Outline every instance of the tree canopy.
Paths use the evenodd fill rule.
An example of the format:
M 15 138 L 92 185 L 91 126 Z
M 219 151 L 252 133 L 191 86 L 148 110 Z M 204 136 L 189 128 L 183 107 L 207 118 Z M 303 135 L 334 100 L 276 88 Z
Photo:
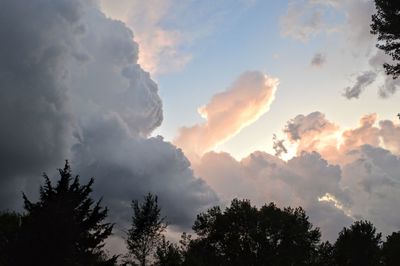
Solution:
M 385 243 L 383 243 L 382 252 L 382 260 L 385 266 L 391 266 L 400 265 L 400 230 L 399 232 L 395 232 L 388 236 Z
M 357 266 L 361 265 L 366 266 L 375 266 L 380 264 L 380 256 L 381 234 L 376 232 L 376 229 L 371 222 L 365 221 L 355 221 L 349 228 L 345 228 L 339 233 L 339 237 L 334 245 L 334 257 L 337 265 L 346 266 Z
M 375 4 L 377 12 L 372 15 L 371 33 L 377 35 L 378 41 L 377 47 L 381 49 L 393 59 L 393 63 L 385 63 L 384 67 L 388 75 L 392 75 L 394 79 L 398 78 L 400 74 L 400 5 L 400 1 L 390 0 L 375 0 Z
M 250 201 L 234 199 L 229 207 L 222 211 L 219 207 L 215 207 L 197 216 L 193 229 L 199 237 L 191 242 L 188 252 L 188 260 L 192 261 L 194 265 L 309 265 L 315 252 L 320 239 L 320 233 L 318 228 L 313 228 L 302 208 L 287 208 L 281 209 L 272 203 L 258 209 L 250 204 Z M 199 263 L 194 264 L 195 260 Z
M 373 266 L 377 265 L 386 266 L 400 265 L 400 232 L 395 232 L 388 236 L 385 242 L 381 241 L 382 236 L 370 221 L 357 221 L 347 228 L 343 228 L 334 244 L 327 242 L 320 243 L 321 232 L 309 222 L 308 217 L 302 208 L 279 208 L 273 202 L 258 208 L 252 205 L 249 200 L 234 199 L 229 206 L 223 209 L 217 205 L 198 215 L 193 225 L 194 237 L 183 232 L 179 244 L 167 239 L 164 234 L 167 225 L 159 207 L 157 196 L 148 193 L 142 202 L 132 200 L 132 223 L 127 235 L 128 255 L 121 265 L 184 266 L 302 266 Z M 70 166 L 67 161 L 65 167 L 59 170 L 60 178 L 54 187 L 48 176 L 44 174 L 45 183 L 40 188 L 40 196 L 38 201 L 34 203 L 23 194 L 25 213 L 21 214 L 5 211 L 0 213 L 0 266 L 48 266 L 52 265 L 69 266 L 105 266 L 118 264 L 116 256 L 109 258 L 104 251 L 104 241 L 112 232 L 113 224 L 105 222 L 107 215 L 107 209 L 100 206 L 101 201 L 94 202 L 90 197 L 93 178 L 85 185 L 80 185 L 78 176 L 72 178 Z

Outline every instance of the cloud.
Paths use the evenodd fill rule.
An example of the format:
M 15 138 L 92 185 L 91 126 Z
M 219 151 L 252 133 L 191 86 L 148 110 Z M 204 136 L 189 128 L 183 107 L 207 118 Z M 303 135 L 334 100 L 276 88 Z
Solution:
M 0 208 L 15 207 L 14 197 L 20 197 L 20 191 L 36 184 L 41 179 L 40 173 L 51 168 L 57 163 L 61 162 L 68 153 L 68 149 L 72 141 L 71 135 L 73 126 L 66 88 L 66 71 L 65 60 L 76 47 L 75 40 L 79 34 L 79 18 L 82 11 L 82 5 L 77 1 L 59 1 L 55 2 L 43 1 L 31 1 L 24 3 L 20 1 L 2 1 L 0 11 L 0 34 L 3 40 L 0 44 L 0 56 L 2 60 L 0 67 L 0 119 L 2 126 L 0 133 L 0 157 L 2 164 L 0 171 Z M 38 178 L 24 178 L 31 175 Z M 34 12 L 40 8 L 40 12 Z
M 350 206 L 351 202 L 349 195 L 340 187 L 341 171 L 339 166 L 330 165 L 316 153 L 305 153 L 286 162 L 276 157 L 263 152 L 255 152 L 240 161 L 238 161 L 226 153 L 209 152 L 205 154 L 195 169 L 196 173 L 202 176 L 218 194 L 222 201 L 227 203 L 234 197 L 250 199 L 254 204 L 259 205 L 272 201 L 281 206 L 301 206 L 305 208 L 313 224 L 321 227 L 324 239 L 334 240 L 342 226 L 350 224 L 352 220 L 343 210 L 338 209 L 329 202 L 319 201 L 318 199 L 329 193 L 335 197 L 346 206 Z
M 297 155 L 299 155 L 303 152 L 318 152 L 331 163 L 345 164 L 354 159 L 352 151 L 357 149 L 366 144 L 386 149 L 395 154 L 400 154 L 399 142 L 395 136 L 400 130 L 400 125 L 388 120 L 383 120 L 379 121 L 376 114 L 363 115 L 360 119 L 359 125 L 353 128 L 345 129 L 334 123 L 326 119 L 325 115 L 319 112 L 314 112 L 307 115 L 298 115 L 287 123 L 284 131 L 289 142 L 296 145 Z
M 199 113 L 207 120 L 203 123 L 189 127 L 181 128 L 177 137 L 174 142 L 177 146 L 183 149 L 185 153 L 192 159 L 215 147 L 216 145 L 225 141 L 239 132 L 243 128 L 257 120 L 263 114 L 268 111 L 271 104 L 274 99 L 276 90 L 278 85 L 278 80 L 256 71 L 245 72 L 239 76 L 237 80 L 225 91 L 214 95 L 209 103 L 199 109 Z
M 374 2 L 369 0 L 345 0 L 341 1 L 335 0 L 324 1 L 318 0 L 289 1 L 286 14 L 281 17 L 281 35 L 292 38 L 300 41 L 305 42 L 319 35 L 333 32 L 343 35 L 345 42 L 343 48 L 355 57 L 365 57 L 369 58 L 370 69 L 358 74 L 352 85 L 345 88 L 343 94 L 347 99 L 359 98 L 366 87 L 376 80 L 377 76 L 384 75 L 384 82 L 379 88 L 378 95 L 383 98 L 389 97 L 397 91 L 400 85 L 400 81 L 393 79 L 385 74 L 382 65 L 386 62 L 391 63 L 391 58 L 375 48 L 377 41 L 375 36 L 370 33 L 371 16 L 376 12 Z M 310 66 L 320 66 L 325 62 L 325 58 L 318 53 L 314 55 Z M 329 19 L 331 14 L 335 14 L 338 18 L 343 17 L 343 19 L 333 21 Z
M 326 62 L 326 56 L 324 54 L 320 53 L 316 53 L 313 57 L 311 61 L 311 66 L 316 67 L 322 67 Z
M 131 215 L 130 203 L 132 199 L 141 199 L 143 195 L 150 192 L 159 196 L 161 207 L 170 224 L 183 230 L 189 230 L 197 213 L 205 208 L 219 203 L 216 195 L 201 178 L 194 178 L 189 162 L 180 150 L 175 148 L 172 144 L 166 142 L 160 137 L 144 139 L 138 138 L 132 138 L 128 126 L 115 113 L 94 119 L 82 126 L 83 131 L 80 142 L 75 145 L 73 149 L 75 155 L 73 163 L 80 174 L 87 177 L 96 176 L 95 188 L 96 194 L 103 196 L 115 220 L 120 227 L 128 228 Z
M 378 74 L 383 74 L 384 78 L 384 83 L 379 87 L 378 94 L 380 97 L 385 98 L 389 97 L 395 94 L 400 87 L 400 79 L 393 79 L 393 77 L 385 74 L 384 71 L 383 65 L 386 63 L 390 64 L 394 64 L 394 62 L 392 58 L 381 50 L 378 50 L 374 55 L 370 57 L 369 62 L 370 67 Z
M 153 74 L 156 74 L 180 70 L 190 61 L 191 57 L 189 53 L 184 52 L 181 48 L 188 40 L 185 32 L 178 28 L 169 27 L 164 25 L 164 20 L 168 20 L 173 8 L 173 1 L 169 0 L 164 1 L 152 0 L 147 1 L 127 0 L 122 0 L 116 5 L 114 0 L 101 0 L 100 2 L 103 10 L 106 14 L 115 19 L 121 20 L 134 29 L 135 33 L 134 40 L 140 44 L 138 63 L 147 71 Z
M 312 223 L 321 228 L 323 239 L 335 240 L 339 231 L 356 219 L 370 219 L 385 235 L 398 229 L 399 223 L 397 218 L 400 187 L 399 175 L 400 171 L 400 142 L 397 136 L 400 132 L 400 124 L 387 120 L 378 121 L 378 116 L 372 114 L 361 117 L 359 125 L 352 128 L 344 129 L 327 119 L 323 113 L 315 112 L 306 115 L 299 115 L 289 121 L 284 130 L 287 143 L 296 144 L 297 154 L 286 162 L 265 152 L 256 151 L 239 161 L 227 153 L 208 152 L 193 166 L 196 174 L 203 177 L 206 181 L 217 193 L 223 203 L 228 204 L 233 197 L 248 198 L 257 205 L 272 201 L 281 206 L 304 206 Z
M 370 85 L 374 82 L 377 76 L 376 72 L 371 71 L 367 71 L 358 75 L 356 81 L 354 85 L 350 87 L 347 87 L 344 89 L 343 96 L 347 98 L 347 99 L 358 98 L 365 88 Z
M 399 164 L 400 157 L 391 153 L 391 152 L 382 148 L 369 145 L 364 145 L 357 151 L 358 159 L 343 167 L 343 186 L 348 187 L 349 191 L 353 196 L 355 203 L 352 208 L 353 212 L 358 219 L 369 219 L 381 230 L 386 234 L 398 230 L 400 223 L 396 214 L 400 211 L 398 203 L 400 199 L 399 197 L 400 193 Z
M 0 172 L 0 208 L 21 209 L 22 203 L 21 190 L 35 200 L 41 180 L 41 171 L 47 171 L 52 178 L 55 169 L 62 166 L 64 159 L 70 158 L 73 171 L 82 175 L 83 182 L 88 178 L 95 176 L 95 197 L 104 196 L 104 204 L 112 209 L 110 220 L 119 222 L 117 227 L 126 225 L 130 218 L 130 200 L 141 198 L 147 192 L 158 193 L 163 203 L 162 208 L 172 226 L 188 229 L 199 210 L 218 203 L 218 198 L 211 188 L 201 179 L 194 175 L 187 160 L 180 150 L 160 137 L 149 139 L 149 135 L 163 121 L 162 106 L 157 85 L 138 63 L 138 45 L 133 40 L 133 33 L 124 23 L 107 18 L 98 8 L 96 2 L 81 0 L 34 0 L 26 2 L 6 0 L 1 3 L 0 32 L 4 40 L 0 45 L 0 54 L 2 61 L 0 68 L 0 120 L 3 129 L 0 133 L 0 156 L 3 163 Z
M 280 24 L 281 34 L 286 37 L 290 37 L 304 42 L 308 41 L 309 39 L 318 34 L 327 26 L 324 20 L 324 10 L 319 8 L 314 5 L 310 5 L 308 2 L 302 1 L 298 2 L 290 1 L 288 5 L 287 13 L 280 18 Z

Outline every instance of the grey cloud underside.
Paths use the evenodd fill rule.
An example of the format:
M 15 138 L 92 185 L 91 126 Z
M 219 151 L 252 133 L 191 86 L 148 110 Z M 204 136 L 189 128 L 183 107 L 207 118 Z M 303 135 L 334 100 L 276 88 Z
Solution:
M 21 191 L 25 191 L 31 198 L 37 196 L 39 185 L 42 181 L 41 172 L 46 170 L 52 177 L 56 168 L 63 166 L 64 159 L 71 158 L 73 171 L 80 174 L 83 182 L 94 175 L 96 197 L 103 196 L 105 205 L 109 205 L 112 210 L 110 219 L 125 225 L 130 218 L 130 203 L 132 199 L 139 199 L 147 192 L 157 193 L 170 223 L 185 228 L 189 227 L 198 211 L 218 203 L 215 193 L 200 179 L 194 176 L 187 160 L 180 150 L 159 138 L 148 138 L 149 134 L 162 123 L 162 103 L 158 93 L 157 85 L 137 63 L 138 47 L 132 40 L 134 35 L 123 23 L 106 18 L 98 8 L 95 1 L 73 0 L 34 0 L 30 1 L 6 0 L 0 2 L 0 33 L 3 37 L 0 46 L 0 119 L 2 126 L 0 133 L 0 208 L 21 209 L 22 203 Z
M 0 133 L 0 158 L 1 162 L 0 173 L 0 208 L 16 207 L 14 203 L 15 197 L 21 197 L 20 191 L 37 183 L 41 172 L 53 168 L 55 164 L 60 163 L 68 153 L 68 149 L 72 139 L 70 136 L 73 126 L 66 92 L 65 61 L 73 47 L 81 9 L 78 1 L 0 1 L 0 35 L 3 36 L 0 45 L 0 119 L 2 126 Z
M 311 61 L 311 66 L 317 67 L 321 67 L 325 64 L 326 60 L 326 56 L 324 54 L 320 53 L 316 53 L 313 57 Z
M 328 164 L 318 153 L 305 153 L 286 162 L 276 157 L 263 152 L 255 152 L 240 161 L 236 160 L 226 153 L 220 153 L 210 152 L 205 155 L 198 170 L 201 175 L 206 177 L 211 186 L 215 188 L 221 198 L 226 201 L 234 197 L 249 198 L 254 204 L 261 205 L 267 202 L 274 202 L 281 206 L 301 206 L 305 208 L 312 222 L 321 228 L 323 239 L 334 240 L 342 227 L 349 224 L 353 221 L 343 211 L 336 208 L 330 203 L 317 200 L 328 193 L 334 196 L 344 205 L 349 207 L 352 203 L 350 195 L 340 185 L 342 176 L 341 167 Z
M 354 98 L 358 98 L 365 88 L 372 84 L 375 80 L 377 76 L 376 72 L 370 71 L 366 71 L 357 76 L 355 84 L 353 86 L 345 88 L 345 89 L 342 95 L 348 99 Z

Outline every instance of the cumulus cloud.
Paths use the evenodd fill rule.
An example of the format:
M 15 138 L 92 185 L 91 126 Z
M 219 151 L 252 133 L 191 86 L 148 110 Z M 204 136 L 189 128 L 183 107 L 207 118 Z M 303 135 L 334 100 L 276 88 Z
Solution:
M 212 186 L 222 200 L 226 202 L 235 197 L 250 199 L 255 204 L 260 205 L 272 201 L 281 206 L 303 206 L 306 210 L 314 224 L 321 227 L 324 239 L 335 239 L 342 226 L 349 224 L 352 220 L 343 210 L 337 209 L 332 203 L 317 200 L 327 193 L 331 194 L 346 206 L 350 205 L 351 201 L 347 192 L 340 187 L 341 169 L 337 166 L 330 165 L 316 153 L 305 153 L 286 162 L 276 157 L 263 152 L 255 152 L 240 161 L 238 161 L 226 153 L 209 152 L 205 154 L 196 168 L 196 173 L 204 177 L 208 183 Z
M 397 214 L 400 210 L 398 203 L 400 199 L 399 172 L 400 171 L 399 164 L 400 157 L 382 148 L 369 145 L 364 145 L 357 151 L 358 159 L 348 164 L 343 167 L 343 185 L 349 188 L 350 193 L 353 195 L 355 203 L 352 208 L 353 212 L 358 219 L 368 219 L 374 222 L 375 225 L 386 234 L 397 231 L 400 225 Z
M 352 86 L 347 87 L 344 89 L 343 96 L 347 98 L 348 99 L 354 98 L 358 98 L 365 88 L 372 84 L 375 80 L 377 76 L 376 72 L 370 71 L 366 71 L 357 76 L 355 84 Z
M 168 27 L 163 25 L 163 21 L 167 19 L 173 8 L 171 0 L 162 1 L 156 0 L 143 1 L 137 0 L 120 0 L 117 6 L 113 0 L 101 0 L 100 2 L 105 13 L 111 17 L 117 19 L 122 20 L 135 30 L 135 35 L 134 39 L 140 44 L 139 55 L 139 59 L 138 63 L 147 71 L 153 74 L 162 73 L 179 70 L 190 61 L 191 55 L 185 52 L 181 48 L 186 41 L 187 36 L 185 32 L 177 28 Z
M 14 197 L 21 197 L 18 192 L 37 183 L 41 172 L 53 167 L 55 163 L 60 163 L 68 153 L 73 127 L 66 88 L 66 71 L 65 60 L 76 47 L 75 40 L 79 34 L 79 18 L 83 8 L 79 1 L 31 1 L 24 3 L 20 1 L 2 1 L 0 8 L 0 34 L 3 40 L 0 45 L 0 56 L 2 60 L 0 67 L 0 119 L 2 126 L 0 133 L 0 157 L 2 164 L 0 171 L 0 208 L 15 207 Z M 23 178 L 32 174 L 38 178 Z M 40 12 L 35 12 L 40 8 Z
M 387 120 L 378 121 L 378 116 L 372 114 L 361 117 L 359 125 L 352 128 L 345 129 L 327 119 L 323 113 L 315 112 L 306 115 L 299 115 L 289 121 L 284 130 L 288 145 L 295 143 L 297 152 L 288 162 L 261 151 L 257 151 L 239 161 L 227 153 L 207 152 L 194 167 L 196 174 L 201 175 L 226 204 L 233 197 L 248 198 L 258 205 L 274 200 L 279 206 L 303 206 L 313 223 L 321 228 L 323 239 L 334 240 L 341 229 L 356 219 L 370 219 L 385 235 L 398 229 L 399 224 L 397 216 L 392 213 L 398 213 L 399 191 L 400 187 L 399 148 L 400 142 L 397 136 L 400 132 L 400 124 Z
M 6 0 L 0 4 L 0 34 L 5 37 L 0 46 L 2 61 L 0 68 L 0 82 L 2 89 L 0 93 L 0 120 L 3 126 L 0 135 L 0 156 L 3 162 L 0 172 L 0 209 L 22 207 L 20 191 L 24 191 L 34 198 L 42 181 L 40 173 L 46 171 L 54 173 L 55 168 L 62 166 L 64 159 L 71 158 L 73 171 L 82 174 L 82 180 L 94 176 L 96 197 L 104 196 L 104 203 L 112 208 L 111 219 L 123 226 L 129 220 L 130 200 L 142 198 L 143 194 L 149 192 L 158 193 L 163 202 L 163 209 L 171 225 L 188 229 L 198 211 L 218 202 L 217 196 L 203 180 L 194 176 L 188 161 L 179 149 L 160 138 L 148 138 L 149 134 L 162 122 L 162 105 L 156 84 L 138 63 L 138 46 L 133 40 L 133 33 L 124 23 L 107 18 L 99 9 L 95 1 L 73 0 L 34 0 L 26 2 Z
M 254 5 L 256 1 L 252 0 L 231 0 L 215 1 L 211 0 L 201 1 L 158 0 L 148 0 L 144 1 L 140 0 L 98 0 L 102 9 L 109 17 L 122 21 L 132 28 L 135 34 L 133 39 L 140 44 L 139 55 L 139 63 L 143 68 L 154 76 L 182 70 L 192 59 L 192 46 L 196 44 L 198 40 L 205 38 L 213 34 L 215 29 L 227 26 L 245 11 L 251 9 Z
M 206 122 L 190 127 L 181 128 L 179 134 L 174 142 L 177 146 L 182 148 L 187 155 L 191 158 L 195 158 L 236 134 L 243 128 L 257 120 L 262 115 L 269 110 L 270 105 L 274 99 L 276 90 L 278 85 L 278 80 L 270 77 L 258 71 L 244 72 L 226 91 L 214 95 L 209 103 L 199 109 L 199 113 L 206 119 Z
M 300 114 L 288 122 L 284 130 L 289 142 L 296 145 L 297 155 L 299 155 L 303 152 L 317 152 L 330 162 L 342 164 L 347 162 L 353 159 L 352 151 L 358 149 L 363 145 L 367 144 L 372 146 L 385 148 L 395 154 L 400 154 L 399 143 L 395 136 L 400 131 L 400 125 L 389 120 L 383 120 L 379 121 L 376 114 L 363 115 L 360 119 L 359 125 L 353 128 L 349 128 L 345 129 L 326 119 L 325 115 L 319 112 L 314 112 L 305 116 Z
M 73 163 L 83 176 L 96 176 L 95 189 L 96 193 L 103 196 L 112 214 L 120 226 L 127 228 L 131 217 L 130 202 L 133 198 L 140 198 L 148 192 L 154 193 L 159 196 L 162 209 L 170 224 L 185 230 L 189 229 L 194 218 L 199 211 L 214 204 L 218 204 L 218 199 L 215 194 L 202 179 L 194 178 L 189 162 L 181 151 L 160 137 L 145 139 L 132 138 L 129 128 L 116 114 L 91 119 L 87 124 L 82 126 L 83 131 L 80 142 L 75 145 L 73 149 L 75 155 Z
M 325 64 L 326 60 L 326 56 L 324 54 L 320 53 L 316 53 L 311 60 L 311 66 L 316 67 L 321 67 Z

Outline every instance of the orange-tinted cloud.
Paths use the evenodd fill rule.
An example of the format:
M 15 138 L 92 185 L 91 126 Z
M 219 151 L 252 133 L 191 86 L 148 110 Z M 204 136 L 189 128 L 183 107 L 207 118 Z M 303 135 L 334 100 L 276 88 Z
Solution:
M 187 156 L 192 159 L 202 155 L 205 152 L 210 150 L 217 145 L 225 141 L 236 134 L 243 128 L 254 122 L 262 115 L 268 111 L 271 104 L 274 99 L 276 90 L 278 85 L 278 80 L 270 77 L 258 71 L 244 72 L 226 91 L 214 95 L 209 103 L 199 109 L 199 113 L 207 120 L 203 123 L 189 127 L 181 128 L 178 136 L 173 143 L 182 148 Z
M 297 156 L 304 152 L 311 152 L 315 151 L 319 153 L 330 162 L 342 164 L 347 163 L 352 160 L 352 151 L 359 149 L 362 145 L 370 145 L 376 147 L 386 148 L 395 154 L 400 154 L 400 142 L 398 139 L 400 132 L 400 125 L 388 120 L 383 120 L 378 122 L 378 118 L 376 114 L 369 114 L 361 117 L 358 127 L 347 129 L 343 129 L 325 118 L 325 115 L 319 112 L 313 112 L 306 116 L 300 115 L 289 121 L 284 131 L 287 135 L 288 140 L 293 144 L 297 145 Z

